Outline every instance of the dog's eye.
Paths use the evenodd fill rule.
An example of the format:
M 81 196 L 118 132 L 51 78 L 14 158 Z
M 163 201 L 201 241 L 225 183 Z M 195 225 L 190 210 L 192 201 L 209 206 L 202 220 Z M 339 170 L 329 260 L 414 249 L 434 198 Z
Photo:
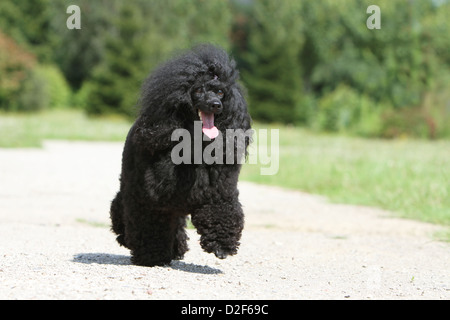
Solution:
M 223 91 L 222 90 L 218 90 L 217 95 L 220 99 L 222 99 L 224 95 Z
M 195 94 L 200 95 L 203 93 L 202 88 L 198 88 L 195 90 Z

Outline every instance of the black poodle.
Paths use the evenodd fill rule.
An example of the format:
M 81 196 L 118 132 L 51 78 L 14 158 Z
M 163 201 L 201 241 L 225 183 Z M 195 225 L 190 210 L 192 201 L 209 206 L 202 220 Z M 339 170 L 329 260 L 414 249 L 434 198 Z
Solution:
M 202 159 L 175 164 L 171 156 L 173 148 L 181 141 L 174 141 L 172 134 L 178 128 L 190 133 L 192 150 L 196 149 L 194 138 L 196 133 L 201 136 L 200 152 L 220 138 L 224 138 L 231 128 L 246 132 L 250 131 L 251 120 L 241 87 L 237 82 L 238 76 L 234 61 L 229 58 L 226 52 L 212 45 L 204 44 L 174 58 L 156 69 L 143 84 L 140 102 L 141 110 L 127 137 L 123 153 L 120 190 L 111 204 L 112 229 L 117 235 L 117 242 L 131 250 L 133 264 L 146 266 L 167 265 L 174 259 L 182 259 L 184 254 L 188 250 L 185 230 L 187 215 L 191 215 L 192 222 L 201 236 L 200 244 L 206 252 L 213 253 L 220 259 L 236 254 L 244 223 L 244 216 L 238 197 L 237 183 L 241 166 L 240 161 L 225 161 L 230 152 L 234 152 L 234 160 L 240 159 L 246 152 L 250 137 L 246 135 L 243 147 L 239 147 L 237 139 L 232 139 L 231 148 L 225 149 L 228 143 L 219 144 L 224 150 L 215 150 L 221 161 L 209 164 Z

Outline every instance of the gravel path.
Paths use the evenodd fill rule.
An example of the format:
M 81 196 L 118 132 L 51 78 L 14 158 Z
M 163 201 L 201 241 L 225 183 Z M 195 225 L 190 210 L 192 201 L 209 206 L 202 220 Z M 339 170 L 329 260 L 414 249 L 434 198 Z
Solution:
M 241 199 L 246 215 L 246 225 L 238 255 L 221 260 L 200 250 L 196 230 L 190 230 L 190 250 L 183 261 L 177 261 L 166 267 L 145 268 L 131 265 L 128 250 L 118 246 L 113 235 L 109 230 L 109 203 L 117 190 L 122 148 L 120 143 L 46 142 L 43 149 L 0 149 L 0 299 L 450 299 L 450 244 L 433 241 L 431 235 L 440 228 L 429 224 L 392 218 L 389 213 L 366 207 L 330 204 L 320 197 L 298 192 L 240 182 Z

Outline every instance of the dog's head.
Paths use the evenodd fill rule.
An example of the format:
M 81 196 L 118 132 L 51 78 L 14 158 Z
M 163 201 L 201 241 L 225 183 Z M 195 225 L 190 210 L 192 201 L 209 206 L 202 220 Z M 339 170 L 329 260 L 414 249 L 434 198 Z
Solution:
M 239 76 L 234 60 L 230 59 L 225 51 L 212 45 L 206 44 L 197 46 L 193 49 L 170 60 L 155 70 L 144 83 L 141 101 L 141 114 L 148 118 L 148 122 L 156 122 L 172 120 L 179 122 L 182 127 L 184 123 L 201 120 L 203 124 L 203 132 L 211 138 L 215 138 L 220 130 L 241 128 L 245 130 L 250 128 L 250 116 L 248 115 L 246 103 L 242 93 L 242 89 L 237 82 Z
M 192 103 L 190 103 L 190 111 L 198 114 L 198 120 L 202 120 L 202 130 L 205 135 L 212 139 L 216 137 L 219 133 L 217 128 L 215 125 L 215 120 L 222 112 L 224 108 L 222 101 L 226 101 L 225 96 L 227 89 L 223 82 L 221 82 L 218 76 L 212 73 L 199 78 L 189 91 L 190 91 L 190 96 Z

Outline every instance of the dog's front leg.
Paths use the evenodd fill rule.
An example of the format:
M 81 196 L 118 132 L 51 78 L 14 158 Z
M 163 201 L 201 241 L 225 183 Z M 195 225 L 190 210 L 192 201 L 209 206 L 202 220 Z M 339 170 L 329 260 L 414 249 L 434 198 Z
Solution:
M 244 217 L 241 205 L 237 199 L 233 201 L 208 204 L 203 206 L 192 213 L 192 222 L 201 236 L 200 243 L 202 247 L 206 252 L 215 254 L 218 258 L 223 259 L 230 255 L 236 255 L 244 223 Z
M 142 119 L 138 119 L 131 129 L 129 134 L 129 138 L 132 142 L 136 149 L 149 154 L 152 155 L 159 152 L 163 150 L 171 149 L 175 144 L 175 142 L 171 140 L 172 133 L 181 126 L 176 122 L 169 122 L 162 124 L 158 124 L 146 125 Z

